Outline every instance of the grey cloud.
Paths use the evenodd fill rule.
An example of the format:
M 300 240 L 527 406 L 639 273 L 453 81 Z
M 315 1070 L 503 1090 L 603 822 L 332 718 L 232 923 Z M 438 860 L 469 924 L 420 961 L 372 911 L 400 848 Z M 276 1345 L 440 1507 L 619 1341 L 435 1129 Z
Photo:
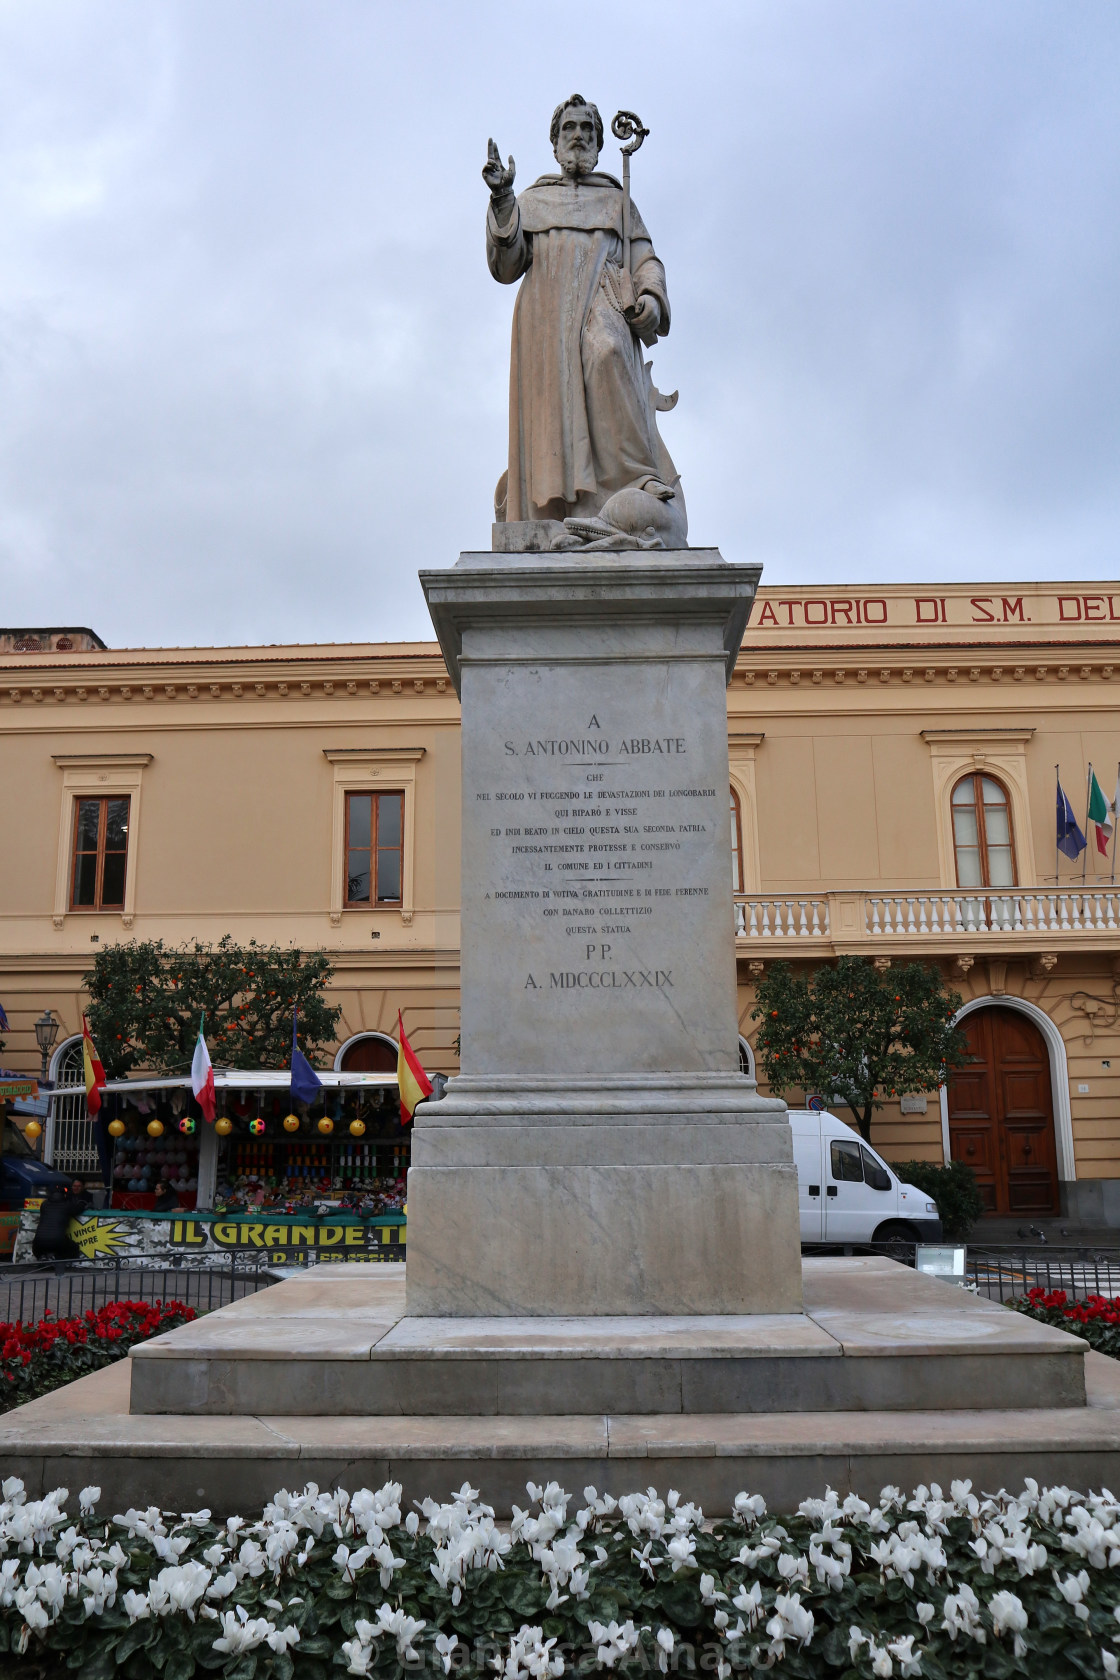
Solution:
M 1120 15 L 1109 0 L 1060 9 L 1045 4 L 808 0 L 613 9 L 257 0 L 183 0 L 176 5 L 12 0 L 0 13 L 0 584 L 4 622 L 92 622 L 114 645 L 430 635 L 415 572 L 488 542 L 491 490 L 504 462 L 510 291 L 493 285 L 483 263 L 481 161 L 491 132 L 527 181 L 550 166 L 546 121 L 557 98 L 577 87 L 604 108 L 637 107 L 653 133 L 634 165 L 634 191 L 668 268 L 675 323 L 654 357 L 658 384 L 682 393 L 664 432 L 685 479 L 694 539 L 765 563 L 770 581 L 1114 575 L 1120 525 L 1118 245 Z

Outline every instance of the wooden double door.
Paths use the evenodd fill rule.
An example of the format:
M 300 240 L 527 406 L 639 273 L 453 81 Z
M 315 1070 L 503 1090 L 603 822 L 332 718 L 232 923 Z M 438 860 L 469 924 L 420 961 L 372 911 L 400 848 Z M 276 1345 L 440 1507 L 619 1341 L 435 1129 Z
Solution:
M 1001 1006 L 974 1011 L 961 1024 L 971 1060 L 951 1073 L 948 1086 L 948 1110 L 951 1157 L 972 1167 L 988 1213 L 1015 1216 L 1045 1216 L 1059 1212 L 1050 1061 L 1047 1046 L 1037 1026 L 1021 1012 Z

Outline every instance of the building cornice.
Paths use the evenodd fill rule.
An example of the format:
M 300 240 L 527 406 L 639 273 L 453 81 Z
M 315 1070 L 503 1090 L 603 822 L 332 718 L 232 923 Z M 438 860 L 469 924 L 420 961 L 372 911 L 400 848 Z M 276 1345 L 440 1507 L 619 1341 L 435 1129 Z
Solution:
M 192 649 L 189 656 L 111 656 L 86 655 L 81 664 L 44 655 L 34 662 L 0 660 L 0 705 L 34 705 L 83 704 L 115 708 L 148 703 L 205 704 L 234 701 L 384 698 L 422 695 L 441 696 L 451 693 L 446 667 L 436 647 L 429 651 L 358 655 L 351 649 L 334 655 L 311 649 L 304 657 L 292 653 L 201 657 Z
M 862 657 L 863 650 L 851 649 L 805 657 L 805 650 L 770 650 L 766 657 L 740 655 L 731 685 L 749 688 L 837 685 L 960 686 L 970 684 L 1112 682 L 1120 673 L 1120 651 L 1090 659 L 1064 651 L 1067 657 L 1027 660 L 993 656 L 992 651 L 983 659 L 972 656 L 974 650 L 957 648 L 955 658 L 941 652 L 935 657 L 924 650 L 922 660 L 901 658 L 897 649 L 877 649 L 878 658 Z

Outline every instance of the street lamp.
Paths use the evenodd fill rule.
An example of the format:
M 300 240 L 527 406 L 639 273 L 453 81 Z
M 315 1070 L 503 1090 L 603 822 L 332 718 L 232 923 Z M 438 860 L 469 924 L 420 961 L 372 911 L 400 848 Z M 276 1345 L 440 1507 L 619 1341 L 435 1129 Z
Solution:
M 48 1007 L 44 1013 L 34 1024 L 35 1037 L 41 1053 L 41 1080 L 46 1083 L 48 1076 L 50 1055 L 59 1031 L 60 1023 L 54 1019 L 51 1011 Z

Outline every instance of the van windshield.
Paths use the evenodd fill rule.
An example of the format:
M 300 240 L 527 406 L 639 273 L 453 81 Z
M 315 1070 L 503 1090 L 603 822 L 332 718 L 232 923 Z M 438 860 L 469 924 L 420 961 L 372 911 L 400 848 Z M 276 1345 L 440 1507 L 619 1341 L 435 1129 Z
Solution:
M 890 1175 L 866 1147 L 861 1145 L 865 1180 L 871 1188 L 882 1191 L 890 1190 L 892 1183 Z

